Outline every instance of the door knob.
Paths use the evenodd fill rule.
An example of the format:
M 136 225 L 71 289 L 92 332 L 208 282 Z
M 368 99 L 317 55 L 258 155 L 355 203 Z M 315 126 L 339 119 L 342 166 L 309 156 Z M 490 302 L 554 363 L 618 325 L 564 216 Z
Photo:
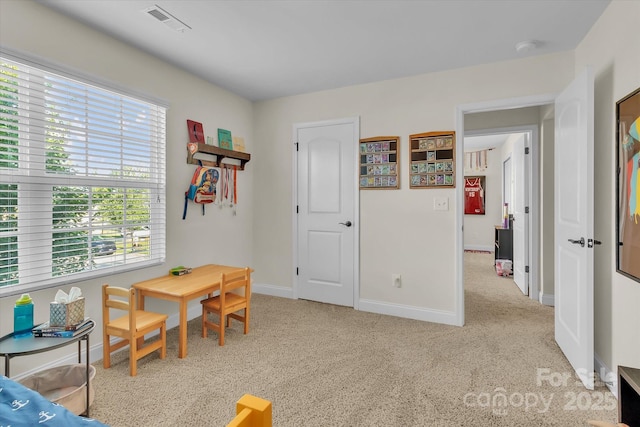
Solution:
M 587 241 L 587 247 L 589 248 L 593 248 L 595 244 L 596 245 L 601 245 L 602 242 L 598 240 L 589 238 Z
M 352 222 L 350 221 L 346 221 L 345 223 L 341 222 L 338 224 L 343 225 L 347 226 L 345 227 L 350 227 L 352 226 Z
M 585 246 L 585 240 L 582 236 L 579 240 L 569 239 L 567 240 L 573 244 L 580 244 L 582 248 L 583 247 Z

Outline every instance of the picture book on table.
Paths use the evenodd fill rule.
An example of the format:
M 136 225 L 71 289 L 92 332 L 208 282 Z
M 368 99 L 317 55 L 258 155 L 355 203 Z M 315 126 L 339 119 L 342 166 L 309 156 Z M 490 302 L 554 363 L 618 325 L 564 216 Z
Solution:
M 46 322 L 33 328 L 32 333 L 34 337 L 52 337 L 69 338 L 81 334 L 94 325 L 93 321 L 87 317 L 81 322 L 75 325 L 63 326 L 58 327 L 54 326 L 50 326 L 50 322 Z

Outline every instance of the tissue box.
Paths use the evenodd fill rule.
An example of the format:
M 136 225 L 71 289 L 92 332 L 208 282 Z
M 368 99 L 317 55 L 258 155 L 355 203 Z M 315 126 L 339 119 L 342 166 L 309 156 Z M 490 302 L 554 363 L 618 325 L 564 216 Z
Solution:
M 79 297 L 79 298 L 68 303 L 50 302 L 50 326 L 68 326 L 75 325 L 82 322 L 84 319 L 85 305 L 85 297 Z

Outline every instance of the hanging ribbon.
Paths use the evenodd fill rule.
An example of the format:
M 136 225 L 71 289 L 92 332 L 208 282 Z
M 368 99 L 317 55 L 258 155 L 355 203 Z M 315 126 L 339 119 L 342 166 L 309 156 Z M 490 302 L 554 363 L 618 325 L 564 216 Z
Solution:
M 237 166 L 234 166 L 233 169 L 233 202 L 235 206 L 237 203 L 237 180 L 236 182 L 237 176 Z

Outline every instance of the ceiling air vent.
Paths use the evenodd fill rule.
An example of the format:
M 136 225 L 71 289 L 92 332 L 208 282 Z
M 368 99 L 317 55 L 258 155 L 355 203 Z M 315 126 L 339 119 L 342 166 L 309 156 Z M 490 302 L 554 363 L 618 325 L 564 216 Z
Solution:
M 180 32 L 184 32 L 189 29 L 192 29 L 188 25 L 181 21 L 159 6 L 157 4 L 142 11 L 146 13 L 169 27 L 174 30 Z

